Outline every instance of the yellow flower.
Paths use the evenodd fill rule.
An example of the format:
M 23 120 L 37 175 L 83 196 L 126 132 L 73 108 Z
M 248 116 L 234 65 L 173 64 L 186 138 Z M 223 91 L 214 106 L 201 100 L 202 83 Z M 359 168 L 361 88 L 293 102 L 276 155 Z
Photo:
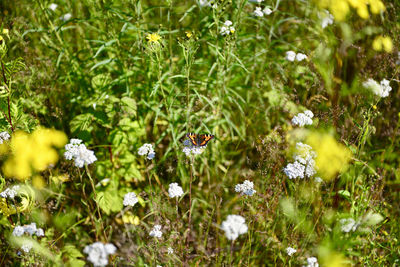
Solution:
M 185 33 L 187 38 L 190 39 L 193 35 L 194 34 L 190 31 L 186 31 Z
M 391 38 L 389 37 L 379 36 L 375 38 L 372 44 L 373 49 L 376 51 L 381 51 L 383 50 L 387 52 L 388 53 L 392 52 L 393 48 L 393 44 Z
M 6 177 L 14 177 L 21 180 L 27 179 L 32 175 L 32 171 L 44 171 L 49 165 L 54 164 L 58 161 L 58 155 L 57 151 L 53 149 L 53 146 L 58 147 L 62 147 L 67 141 L 66 135 L 62 132 L 50 129 L 38 128 L 31 135 L 21 131 L 13 134 L 10 144 L 11 154 L 3 166 L 3 171 Z
M 368 6 L 370 7 L 371 13 L 375 14 L 379 14 L 381 12 L 385 11 L 385 6 L 381 0 L 315 0 L 318 4 L 320 8 L 325 8 L 329 9 L 337 21 L 345 21 L 346 17 L 350 10 L 350 7 L 354 8 L 359 16 L 364 19 L 368 19 L 369 15 Z
M 161 36 L 159 34 L 155 33 L 150 33 L 152 34 L 147 34 L 146 39 L 147 39 L 149 43 L 159 43 L 159 41 L 161 38 Z
M 5 29 L 2 30 L 2 33 L 6 35 L 9 33 L 9 30 L 5 28 Z
M 328 134 L 324 134 L 312 133 L 307 137 L 307 143 L 312 146 L 317 155 L 315 162 L 319 173 L 324 180 L 330 180 L 334 178 L 337 173 L 345 171 L 347 168 L 352 155 L 350 150 L 346 147 L 336 141 L 334 137 Z

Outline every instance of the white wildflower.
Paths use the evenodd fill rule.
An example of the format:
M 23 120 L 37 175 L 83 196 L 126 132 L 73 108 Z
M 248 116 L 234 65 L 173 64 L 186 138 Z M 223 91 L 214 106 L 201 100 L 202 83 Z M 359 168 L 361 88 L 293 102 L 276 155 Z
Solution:
M 372 91 L 374 94 L 379 96 L 383 98 L 388 96 L 390 91 L 392 90 L 389 83 L 390 83 L 388 80 L 384 79 L 379 84 L 374 80 L 370 78 L 366 81 L 363 84 L 364 87 Z
M 242 183 L 244 184 L 237 184 L 235 187 L 235 191 L 239 193 L 241 193 L 241 195 L 245 195 L 252 196 L 252 195 L 257 192 L 253 189 L 254 183 L 248 180 L 246 180 Z
M 312 125 L 313 122 L 312 119 L 314 115 L 313 114 L 310 110 L 307 110 L 303 112 L 305 113 L 299 113 L 293 117 L 291 122 L 292 122 L 293 125 L 297 125 L 301 127 L 305 126 L 306 125 Z
M 274 11 L 269 8 L 270 7 L 265 7 L 263 11 L 263 12 L 265 15 L 269 15 Z
M 356 222 L 354 219 L 350 218 L 341 219 L 340 222 L 341 226 L 341 230 L 346 233 L 350 232 L 351 231 L 355 232 L 360 224 L 361 223 Z
M 283 170 L 286 175 L 291 179 L 309 177 L 311 177 L 316 174 L 315 160 L 316 154 L 309 145 L 298 142 L 296 145 L 296 149 L 293 157 L 295 161 L 294 163 L 289 163 Z
M 48 8 L 53 11 L 55 11 L 58 6 L 57 4 L 53 3 L 51 4 L 50 4 Z
M 295 252 L 296 254 L 297 250 L 291 247 L 287 247 L 289 248 L 286 248 L 286 251 L 289 256 L 292 256 Z
M 333 24 L 334 20 L 334 18 L 332 14 L 327 10 L 323 10 L 325 11 L 322 13 L 318 13 L 318 16 L 321 20 L 321 26 L 323 29 L 327 27 L 329 25 Z
M 321 177 L 315 177 L 314 179 L 316 183 L 322 183 L 323 181 Z
M 65 147 L 66 152 L 64 153 L 64 157 L 68 160 L 74 160 L 74 162 L 75 166 L 81 168 L 85 165 L 89 165 L 96 161 L 97 159 L 92 150 L 88 150 L 86 146 L 83 144 L 81 144 L 82 140 L 78 139 L 71 139 L 69 144 L 66 144 Z
M 60 21 L 61 20 L 65 22 L 71 19 L 72 17 L 73 16 L 69 13 L 65 14 L 64 15 L 60 17 Z
M 182 150 L 186 155 L 187 156 L 195 155 L 199 155 L 199 154 L 203 153 L 203 152 L 207 146 L 197 147 L 199 146 L 194 146 L 190 140 L 189 139 L 185 139 L 183 143 L 184 147 Z
M 2 131 L 4 132 L 0 132 L 0 144 L 3 144 L 3 142 L 10 139 L 10 134 L 6 131 Z
M 25 233 L 25 231 L 24 227 L 20 226 L 16 226 L 13 231 L 12 234 L 14 236 L 20 237 L 21 236 Z
M 139 148 L 138 153 L 139 155 L 143 156 L 147 156 L 147 159 L 151 160 L 152 159 L 155 157 L 155 152 L 152 145 L 147 143 L 145 144 Z
M 24 229 L 25 233 L 29 233 L 27 234 L 31 235 L 35 234 L 37 230 L 36 223 L 32 222 L 34 223 L 32 223 L 29 225 L 24 225 Z
M 307 56 L 306 55 L 301 53 L 297 53 L 296 56 L 296 60 L 299 61 L 299 62 L 305 60 L 303 59 L 307 59 Z
M 126 206 L 131 206 L 133 207 L 138 201 L 136 194 L 134 192 L 130 192 L 124 195 L 123 205 Z
M 294 61 L 296 57 L 296 53 L 293 51 L 288 51 L 287 50 L 285 59 L 292 62 Z
M 20 186 L 19 185 L 15 185 L 13 186 L 8 188 L 2 192 L 0 193 L 0 197 L 5 198 L 15 199 L 13 198 L 17 195 L 20 188 Z
M 228 21 L 225 21 L 224 26 L 221 27 L 220 31 L 221 35 L 229 35 L 234 33 L 235 32 L 235 28 L 232 26 L 233 24 L 230 20 L 226 20 Z
M 36 236 L 40 237 L 44 236 L 44 230 L 42 228 L 38 228 L 36 231 Z
M 179 186 L 178 183 L 172 183 L 169 185 L 168 194 L 169 192 L 169 197 L 172 198 L 176 197 L 177 198 L 183 195 L 184 193 L 182 187 Z
M 307 257 L 307 266 L 304 267 L 319 267 L 319 265 L 317 259 L 318 258 L 313 257 L 309 257 L 308 259 Z
M 250 2 L 257 3 L 259 4 L 265 1 L 263 0 L 247 0 Z
M 201 7 L 204 7 L 211 6 L 211 3 L 209 1 L 205 0 L 199 0 L 198 2 Z
M 290 179 L 295 179 L 299 177 L 300 178 L 304 178 L 304 176 L 305 166 L 300 163 L 296 161 L 294 163 L 290 163 L 284 168 L 284 172 L 289 178 Z
M 248 228 L 246 224 L 245 223 L 245 218 L 239 215 L 228 215 L 226 220 L 222 223 L 221 227 L 225 232 L 226 237 L 230 240 L 234 240 L 238 238 L 239 235 L 244 234 L 247 232 Z
M 104 245 L 104 244 L 100 242 L 96 242 L 94 243 L 86 246 L 83 251 L 84 253 L 88 254 L 87 260 L 91 262 L 96 267 L 106 266 L 108 263 L 108 256 L 115 253 L 116 251 L 116 247 L 112 244 L 108 243 Z
M 259 17 L 263 17 L 264 14 L 262 10 L 261 11 L 261 7 L 256 7 L 256 8 L 253 13 L 254 13 L 255 16 Z
M 170 247 L 167 248 L 167 253 L 169 254 L 173 254 L 174 252 L 174 250 Z
M 160 238 L 161 238 L 162 234 L 161 230 L 162 226 L 160 225 L 154 225 L 153 229 L 150 231 L 149 235 L 153 237 Z
M 29 253 L 33 246 L 33 243 L 32 242 L 27 240 L 28 241 L 26 241 L 22 244 L 21 248 L 25 253 Z

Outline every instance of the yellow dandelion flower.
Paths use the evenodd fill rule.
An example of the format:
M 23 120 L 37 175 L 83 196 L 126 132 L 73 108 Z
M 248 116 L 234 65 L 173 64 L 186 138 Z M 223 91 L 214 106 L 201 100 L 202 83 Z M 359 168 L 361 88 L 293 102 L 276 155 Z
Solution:
M 161 36 L 159 34 L 155 33 L 150 33 L 152 34 L 147 34 L 146 39 L 147 39 L 149 43 L 159 43 L 159 41 L 161 38 Z

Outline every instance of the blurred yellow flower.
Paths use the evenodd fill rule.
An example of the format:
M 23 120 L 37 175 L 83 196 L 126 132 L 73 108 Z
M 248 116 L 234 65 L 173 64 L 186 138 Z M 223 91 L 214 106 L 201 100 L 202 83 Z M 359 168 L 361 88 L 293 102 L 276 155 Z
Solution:
M 375 14 L 379 14 L 381 12 L 385 11 L 385 6 L 381 0 L 315 0 L 321 8 L 327 8 L 333 15 L 337 21 L 344 21 L 350 10 L 350 7 L 354 8 L 359 16 L 364 19 L 368 19 L 369 15 L 368 6 L 370 9 L 371 13 Z
M 116 218 L 117 223 L 120 224 L 126 224 L 139 225 L 140 221 L 139 217 L 132 214 L 132 212 L 128 211 L 122 217 L 122 219 L 118 218 Z
M 376 51 L 381 51 L 383 50 L 388 53 L 392 52 L 393 48 L 393 44 L 391 38 L 389 37 L 379 36 L 375 38 L 372 44 L 373 49 Z
M 146 39 L 147 39 L 149 43 L 159 43 L 159 41 L 161 38 L 161 36 L 159 34 L 155 33 L 150 33 L 152 34 L 147 34 Z
M 322 178 L 326 180 L 330 180 L 334 178 L 337 173 L 345 171 L 347 168 L 352 155 L 350 150 L 346 147 L 336 141 L 334 137 L 328 134 L 324 134 L 312 133 L 307 138 L 307 143 L 312 146 L 317 155 L 315 160 L 317 169 Z
M 58 155 L 57 151 L 53 149 L 53 146 L 57 147 L 61 147 L 67 143 L 67 136 L 62 132 L 50 129 L 38 128 L 31 135 L 20 131 L 13 134 L 10 144 L 11 153 L 10 154 L 2 169 L 6 177 L 13 177 L 22 180 L 28 179 L 32 175 L 32 171 L 44 171 L 49 165 L 54 164 L 58 161 Z M 6 143 L 1 146 L 7 145 Z M 1 151 L 5 149 L 0 149 Z
M 9 30 L 5 28 L 2 30 L 3 35 L 4 33 L 6 36 L 9 32 Z

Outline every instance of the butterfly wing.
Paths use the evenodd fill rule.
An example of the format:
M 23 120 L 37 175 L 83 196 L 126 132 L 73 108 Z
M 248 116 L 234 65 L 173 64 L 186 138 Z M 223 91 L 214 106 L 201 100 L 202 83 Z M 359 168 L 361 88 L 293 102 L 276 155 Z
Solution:
M 199 136 L 200 141 L 199 142 L 199 146 L 203 146 L 207 145 L 208 142 L 213 138 L 214 138 L 214 135 L 207 134 L 203 134 Z
M 189 133 L 186 135 L 194 146 L 199 146 L 198 139 L 198 138 L 197 134 L 191 133 Z

